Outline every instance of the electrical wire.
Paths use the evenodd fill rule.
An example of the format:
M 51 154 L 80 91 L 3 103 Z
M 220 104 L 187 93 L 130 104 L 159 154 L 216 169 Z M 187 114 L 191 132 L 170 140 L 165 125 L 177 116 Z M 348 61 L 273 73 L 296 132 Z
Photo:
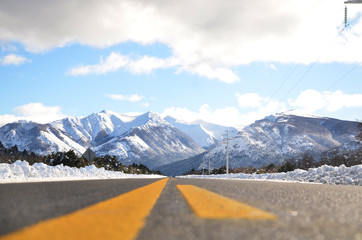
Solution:
M 333 44 L 338 37 L 341 32 L 338 32 L 337 36 L 330 42 L 322 53 L 312 62 L 307 69 L 294 85 L 292 87 L 282 99 L 281 101 L 284 101 L 294 90 L 299 84 L 307 75 L 310 72 L 320 59 L 325 53 L 329 47 Z
M 277 86 L 276 90 L 274 90 L 270 95 L 269 93 L 271 99 L 275 96 L 284 85 L 290 77 L 297 69 L 299 65 L 295 62 L 294 63 L 289 69 L 288 69 L 284 75 L 281 80 L 281 84 L 276 84 L 280 86 Z
M 361 15 L 359 14 L 355 19 L 351 21 L 337 33 L 336 37 L 329 43 L 325 49 L 316 59 L 312 64 L 310 64 L 308 68 L 295 84 L 292 87 L 282 99 L 281 101 L 284 101 L 295 89 L 299 84 L 307 75 L 313 68 L 318 62 L 322 56 L 326 53 L 330 46 L 333 44 L 343 31 L 351 29 L 348 27 L 355 22 L 360 19 Z M 347 76 L 361 64 L 359 62 L 358 64 L 353 66 L 350 70 L 335 82 L 329 89 L 342 80 Z M 286 81 L 285 79 L 285 81 L 284 84 Z
M 331 89 L 341 81 L 344 79 L 358 67 L 361 65 L 361 62 L 359 62 L 352 66 L 352 68 L 351 68 L 343 75 L 327 88 L 327 91 Z

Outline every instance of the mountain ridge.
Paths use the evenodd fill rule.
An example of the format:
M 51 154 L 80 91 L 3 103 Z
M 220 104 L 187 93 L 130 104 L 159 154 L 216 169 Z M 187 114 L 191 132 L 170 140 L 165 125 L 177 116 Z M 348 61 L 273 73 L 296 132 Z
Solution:
M 346 150 L 357 148 L 361 144 L 353 139 L 357 132 L 357 122 L 347 121 L 325 117 L 296 115 L 289 112 L 271 115 L 259 120 L 239 131 L 233 128 L 202 122 L 187 123 L 168 117 L 163 119 L 159 114 L 151 112 L 139 114 L 124 114 L 105 110 L 85 117 L 69 117 L 46 124 L 41 124 L 29 121 L 21 121 L 10 123 L 0 128 L 0 140 L 7 148 L 16 145 L 22 150 L 31 151 L 39 155 L 45 155 L 52 152 L 74 150 L 80 155 L 90 146 L 99 155 L 116 155 L 121 163 L 130 164 L 134 163 L 143 164 L 154 169 L 159 169 L 163 165 L 167 165 L 167 171 L 172 172 L 173 163 L 182 160 L 194 168 L 201 168 L 202 163 L 207 162 L 210 155 L 212 168 L 218 168 L 225 165 L 225 151 L 226 145 L 221 143 L 224 131 L 229 130 L 233 139 L 229 141 L 229 149 L 230 167 L 260 167 L 271 163 L 280 164 L 287 158 L 299 156 L 304 153 L 309 153 L 315 156 L 330 149 L 338 148 Z M 187 170 L 188 166 L 178 163 L 178 168 Z M 199 147 L 205 142 L 204 148 Z M 204 149 L 208 150 L 207 155 Z M 193 161 L 188 160 L 192 157 Z
M 170 116 L 167 116 L 163 119 L 181 131 L 185 133 L 195 140 L 199 145 L 205 149 L 211 149 L 216 146 L 224 139 L 224 135 L 228 129 L 230 136 L 235 135 L 238 131 L 235 127 L 228 127 L 215 124 L 209 123 L 199 120 L 189 123 L 178 120 Z
M 52 152 L 65 151 L 72 149 L 81 154 L 89 147 L 93 148 L 98 155 L 113 154 L 119 157 L 120 162 L 127 163 L 142 163 L 152 168 L 153 167 L 189 157 L 204 151 L 188 136 L 174 127 L 164 120 L 157 113 L 149 112 L 138 115 L 134 115 L 120 114 L 109 111 L 103 111 L 98 113 L 94 113 L 86 117 L 77 118 L 69 117 L 46 124 L 40 124 L 32 122 L 23 121 L 16 123 L 10 123 L 0 128 L 0 140 L 6 146 L 18 145 L 21 150 L 25 149 L 41 155 L 45 155 Z
M 280 113 L 265 117 L 264 119 L 258 120 L 243 129 L 229 141 L 229 167 L 233 168 L 242 167 L 259 167 L 266 166 L 270 164 L 280 165 L 288 158 L 292 158 L 299 157 L 306 153 L 310 154 L 316 158 L 322 153 L 335 148 L 340 148 L 344 151 L 356 149 L 362 145 L 354 137 L 358 132 L 357 126 L 358 122 L 340 120 L 332 118 L 312 116 L 312 117 L 296 115 L 288 113 Z M 211 158 L 211 168 L 218 168 L 226 165 L 226 144 L 219 145 L 212 149 L 206 154 L 201 154 L 197 156 L 193 156 L 194 161 L 191 168 L 185 165 L 190 165 L 188 159 L 183 160 L 163 166 L 157 169 L 173 176 L 176 171 L 179 175 L 181 168 L 185 172 L 189 172 L 192 168 L 197 169 L 206 168 L 205 163 Z

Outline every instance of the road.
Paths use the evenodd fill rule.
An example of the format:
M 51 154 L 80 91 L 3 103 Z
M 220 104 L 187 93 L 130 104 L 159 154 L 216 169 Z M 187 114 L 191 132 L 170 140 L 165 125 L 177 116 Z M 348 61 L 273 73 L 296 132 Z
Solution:
M 158 179 L 122 179 L 118 180 L 101 180 L 79 181 L 57 182 L 22 183 L 4 184 L 0 184 L 0 236 L 18 229 L 46 219 L 57 217 L 108 199 L 130 191 L 137 188 L 144 186 L 153 182 L 158 181 Z
M 362 240 L 362 187 L 356 186 L 338 186 L 314 184 L 266 182 L 260 181 L 211 180 L 197 179 L 170 179 L 164 181 L 165 185 L 160 186 L 160 196 L 150 208 L 150 213 L 141 227 L 137 230 L 135 235 L 138 240 L 149 239 L 341 239 Z M 138 189 L 159 180 L 131 179 L 123 180 L 80 181 L 66 182 L 14 184 L 6 184 L 0 185 L 0 222 L 0 236 L 41 220 L 59 216 L 109 198 L 121 195 L 134 189 Z M 275 215 L 277 219 L 207 219 L 197 216 L 182 193 L 178 189 L 177 185 L 192 185 L 235 200 Z M 123 235 L 119 233 L 114 239 L 124 239 Z M 210 201 L 205 199 L 203 205 L 207 205 Z M 134 198 L 129 198 L 135 202 L 140 203 Z M 118 220 L 128 222 L 132 221 L 126 218 L 126 220 Z M 146 193 L 141 193 L 148 199 Z

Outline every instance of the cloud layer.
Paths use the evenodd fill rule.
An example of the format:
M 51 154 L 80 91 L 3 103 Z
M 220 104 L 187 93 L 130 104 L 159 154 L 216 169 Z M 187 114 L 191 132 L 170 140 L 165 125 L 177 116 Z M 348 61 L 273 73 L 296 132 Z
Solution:
M 362 107 L 362 94 L 346 94 L 339 90 L 334 92 L 327 91 L 319 92 L 313 89 L 309 89 L 300 93 L 298 97 L 294 100 L 290 99 L 288 104 L 293 107 L 301 110 L 306 113 L 314 113 L 320 110 L 324 110 L 331 113 L 345 108 Z
M 186 108 L 172 107 L 165 109 L 161 116 L 166 116 L 168 115 L 187 122 L 192 122 L 199 119 L 209 122 L 229 126 L 242 127 L 250 124 L 257 120 L 269 115 L 281 112 L 285 112 L 291 109 L 294 114 L 313 114 L 318 115 L 319 112 L 333 113 L 343 109 L 362 107 L 362 94 L 347 94 L 340 91 L 330 92 L 326 91 L 320 92 L 310 89 L 300 93 L 295 99 L 289 99 L 287 103 L 278 101 L 275 99 L 266 98 L 261 96 L 256 93 L 236 94 L 236 100 L 239 104 L 239 108 L 235 107 L 228 107 L 217 109 L 213 109 L 208 105 L 202 105 L 197 111 L 193 111 Z
M 0 127 L 8 123 L 20 120 L 26 120 L 35 122 L 40 123 L 48 123 L 60 119 L 67 117 L 61 112 L 61 108 L 57 106 L 46 106 L 41 103 L 30 103 L 21 106 L 15 107 L 13 110 L 14 114 L 0 115 Z
M 129 96 L 127 96 L 119 94 L 110 94 L 106 95 L 106 96 L 114 100 L 124 101 L 133 102 L 138 102 L 145 98 L 144 96 L 141 96 L 137 94 L 133 94 Z
M 103 73 L 117 70 L 123 67 L 133 72 L 146 73 L 158 68 L 175 67 L 180 71 L 185 71 L 205 77 L 231 83 L 241 78 L 231 70 L 233 66 L 259 61 L 272 62 L 288 62 L 311 63 L 317 59 L 322 62 L 351 62 L 362 61 L 361 48 L 361 40 L 362 24 L 358 24 L 338 35 L 339 30 L 343 27 L 343 1 L 317 0 L 263 0 L 245 1 L 201 0 L 196 2 L 190 0 L 180 1 L 112 0 L 100 1 L 92 0 L 86 2 L 79 0 L 47 1 L 43 0 L 25 1 L 14 1 L 6 0 L 0 2 L 0 40 L 22 42 L 28 51 L 38 52 L 75 43 L 100 47 L 106 47 L 129 41 L 141 44 L 151 44 L 157 42 L 167 45 L 172 50 L 172 57 L 167 59 L 159 59 L 146 56 L 130 63 L 120 54 L 111 54 L 104 63 L 71 69 L 69 75 L 83 75 L 91 73 Z M 349 18 L 354 19 L 359 8 L 349 7 Z
M 0 59 L 0 64 L 3 65 L 20 65 L 24 63 L 31 62 L 31 60 L 19 55 L 13 54 L 9 54 Z
M 83 66 L 78 66 L 71 69 L 66 73 L 69 75 L 76 76 L 94 74 L 104 74 L 108 72 L 113 72 L 121 69 L 129 71 L 134 74 L 149 74 L 153 71 L 159 69 L 164 69 L 174 67 L 178 70 L 176 72 L 184 71 L 211 79 L 217 79 L 223 82 L 229 83 L 233 83 L 240 80 L 238 76 L 230 70 L 226 68 L 216 68 L 214 69 L 205 63 L 189 67 L 184 64 L 178 59 L 173 57 L 164 59 L 150 56 L 146 56 L 136 59 L 132 59 L 128 56 L 123 55 L 120 53 L 112 52 L 106 59 L 104 62 L 102 58 L 99 64 Z
M 260 96 L 257 93 L 235 94 L 235 102 L 239 103 L 239 107 L 230 106 L 222 108 L 213 108 L 206 104 L 200 106 L 196 111 L 180 107 L 171 107 L 164 109 L 161 115 L 164 117 L 168 115 L 180 120 L 187 122 L 192 122 L 200 119 L 208 122 L 227 126 L 242 127 L 252 123 L 256 120 L 261 119 L 269 115 L 294 109 L 294 112 L 300 114 L 317 114 L 320 112 L 332 113 L 349 108 L 362 108 L 362 94 L 347 94 L 339 90 L 332 92 L 327 91 L 319 92 L 313 89 L 309 89 L 301 92 L 295 99 L 288 99 L 287 103 Z M 0 115 L 0 127 L 7 123 L 22 120 L 28 120 L 40 123 L 46 123 L 66 117 L 61 111 L 61 108 L 57 106 L 46 106 L 41 103 L 29 103 L 13 109 L 14 114 Z M 146 97 L 135 94 L 127 96 L 119 94 L 110 94 L 106 96 L 114 100 L 134 102 L 139 102 Z M 149 106 L 148 102 L 141 104 L 145 107 Z

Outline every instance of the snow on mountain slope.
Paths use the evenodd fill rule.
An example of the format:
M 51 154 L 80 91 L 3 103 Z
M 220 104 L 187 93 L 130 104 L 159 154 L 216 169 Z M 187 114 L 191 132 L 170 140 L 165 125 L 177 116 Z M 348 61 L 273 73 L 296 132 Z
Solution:
M 103 144 L 95 148 L 95 151 L 101 155 L 109 153 L 115 154 L 121 157 L 127 163 L 135 162 L 145 164 L 151 168 L 179 160 L 196 155 L 204 151 L 188 136 L 172 126 L 155 114 L 152 113 L 143 115 L 136 119 L 142 125 L 132 128 L 131 131 L 126 135 L 118 136 Z
M 67 118 L 50 123 L 53 127 L 62 131 L 81 144 L 86 146 L 90 146 L 90 142 L 98 142 L 103 140 L 103 137 L 112 134 L 115 136 L 124 134 L 132 128 L 146 122 L 146 119 L 140 119 L 136 120 L 138 116 L 129 116 L 125 114 L 119 114 L 108 111 L 101 111 L 103 112 L 91 114 L 87 117 L 81 118 Z
M 354 136 L 358 133 L 357 122 L 345 121 L 330 118 L 298 116 L 289 114 L 275 114 L 258 121 L 246 127 L 229 141 L 229 167 L 233 168 L 250 166 L 257 167 L 265 166 L 272 163 L 276 164 L 280 164 L 287 158 L 300 156 L 305 153 L 311 154 L 317 157 L 317 155 L 334 148 L 356 148 L 358 144 Z M 226 144 L 220 144 L 206 154 L 194 158 L 198 163 L 197 169 L 201 169 L 204 162 L 208 162 L 209 156 L 211 160 L 211 168 L 218 168 L 226 165 Z M 180 166 L 181 163 L 172 163 L 167 166 L 167 174 L 173 174 L 173 172 L 180 172 L 176 169 L 192 170 L 186 166 Z M 183 163 L 187 164 L 186 159 Z
M 47 124 L 40 124 L 22 121 L 14 123 L 8 124 L 0 128 L 0 140 L 7 147 L 17 145 L 21 151 L 25 149 L 43 155 L 48 154 L 52 152 L 74 150 L 80 155 L 90 146 L 98 155 L 104 155 L 106 154 L 118 156 L 120 161 L 127 164 L 135 163 L 142 163 L 152 168 L 153 167 L 194 156 L 204 151 L 191 138 L 174 127 L 161 118 L 158 114 L 150 112 L 144 114 L 134 115 L 120 114 L 107 111 L 104 111 L 81 118 L 67 118 Z
M 226 130 L 229 130 L 229 135 L 232 136 L 237 133 L 237 129 L 230 127 L 226 127 L 214 124 L 208 123 L 200 120 L 192 123 L 186 123 L 182 121 L 173 118 L 168 116 L 163 119 L 173 126 L 190 136 L 200 146 L 206 149 L 210 149 L 216 146 L 219 142 L 223 140 L 225 133 L 226 135 Z
M 11 147 L 17 145 L 20 151 L 24 150 L 24 149 L 33 151 L 34 153 L 43 155 L 48 154 L 52 152 L 63 151 L 67 151 L 73 149 L 78 152 L 84 152 L 85 148 L 77 143 L 72 139 L 53 128 L 49 125 L 45 124 L 40 124 L 32 122 L 24 121 L 18 121 L 20 122 L 11 123 L 4 126 L 0 128 L 0 140 L 4 145 L 6 147 Z
M 219 139 L 222 140 L 225 138 L 226 130 L 230 131 L 229 132 L 229 137 L 237 134 L 239 130 L 233 127 L 227 127 L 211 123 L 206 122 L 202 120 L 197 120 L 191 123 L 200 125 L 204 128 L 213 133 L 214 136 Z

